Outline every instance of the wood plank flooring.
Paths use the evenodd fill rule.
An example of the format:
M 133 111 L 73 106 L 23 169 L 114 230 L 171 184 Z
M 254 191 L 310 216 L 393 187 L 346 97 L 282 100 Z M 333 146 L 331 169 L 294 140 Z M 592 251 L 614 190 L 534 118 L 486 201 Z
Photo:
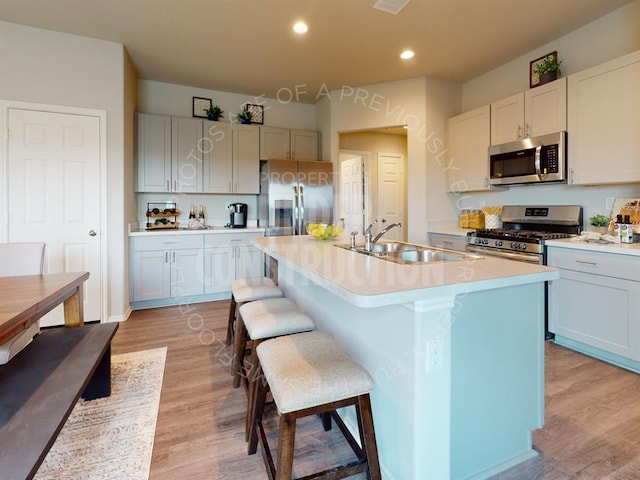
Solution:
M 244 438 L 244 421 L 246 398 L 243 388 L 233 390 L 229 371 L 230 347 L 224 347 L 228 301 L 206 303 L 136 311 L 120 327 L 113 341 L 113 354 L 167 346 L 168 351 L 150 475 L 150 479 L 264 479 L 266 475 L 260 451 L 252 456 L 247 456 Z M 546 366 L 546 419 L 544 428 L 534 433 L 534 445 L 541 455 L 496 476 L 492 480 L 640 479 L 640 376 L 548 343 Z M 312 417 L 301 422 L 296 439 L 295 475 L 300 476 L 355 458 L 337 429 L 324 433 L 318 418 Z M 275 450 L 275 414 L 269 424 L 271 445 Z

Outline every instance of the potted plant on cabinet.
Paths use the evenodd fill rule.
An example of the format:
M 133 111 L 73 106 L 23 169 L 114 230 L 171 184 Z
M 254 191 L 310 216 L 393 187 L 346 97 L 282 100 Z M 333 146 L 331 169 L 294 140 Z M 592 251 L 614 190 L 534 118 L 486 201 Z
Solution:
M 206 109 L 205 108 L 205 112 L 209 120 L 213 120 L 216 121 L 220 118 L 223 118 L 223 110 L 217 105 L 213 105 Z
M 243 124 L 250 124 L 252 119 L 252 115 L 247 106 L 245 105 L 240 113 L 238 113 L 236 117 L 239 122 Z
M 539 83 L 540 85 L 548 83 L 557 79 L 561 74 L 560 64 L 563 61 L 557 61 L 557 57 L 549 55 L 545 58 L 539 62 L 536 66 L 536 72 L 539 78 Z

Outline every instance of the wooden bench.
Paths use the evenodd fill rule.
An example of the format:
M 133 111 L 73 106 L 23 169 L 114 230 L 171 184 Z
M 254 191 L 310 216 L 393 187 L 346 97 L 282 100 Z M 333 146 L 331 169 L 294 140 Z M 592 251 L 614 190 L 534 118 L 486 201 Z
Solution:
M 33 478 L 80 396 L 88 400 L 111 395 L 111 341 L 118 327 L 118 323 L 88 325 L 72 328 L 60 328 L 44 331 L 29 345 L 8 363 L 0 368 L 0 477 L 4 480 L 21 480 Z

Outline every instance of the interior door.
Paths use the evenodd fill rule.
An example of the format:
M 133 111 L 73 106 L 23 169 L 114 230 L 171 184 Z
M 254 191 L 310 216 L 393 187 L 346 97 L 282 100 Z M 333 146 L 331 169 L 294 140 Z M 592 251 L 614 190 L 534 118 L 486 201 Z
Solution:
M 16 109 L 8 109 L 8 116 L 7 200 L 8 210 L 7 240 L 11 242 L 28 241 L 46 241 L 44 273 L 90 271 L 90 277 L 84 285 L 84 309 L 85 321 L 101 320 L 101 284 L 102 278 L 100 254 L 101 250 L 100 217 L 100 117 Z M 41 320 L 41 326 L 64 324 L 63 310 L 60 306 Z
M 395 154 L 386 154 L 380 153 L 378 156 L 378 219 L 386 219 L 386 224 L 401 222 L 403 226 L 402 228 L 392 228 L 383 238 L 391 240 L 403 240 L 405 224 L 404 217 L 404 167 L 403 156 Z
M 340 193 L 339 198 L 340 204 L 339 217 L 344 218 L 345 226 L 345 230 L 349 233 L 355 231 L 359 233 L 364 233 L 364 182 L 363 178 L 364 166 L 364 158 L 360 155 L 340 154 Z

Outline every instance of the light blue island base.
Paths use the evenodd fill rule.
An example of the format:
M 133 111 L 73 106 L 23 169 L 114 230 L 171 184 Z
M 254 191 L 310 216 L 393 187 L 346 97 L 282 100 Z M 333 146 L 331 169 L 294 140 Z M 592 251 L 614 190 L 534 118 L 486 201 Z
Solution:
M 486 478 L 534 456 L 531 433 L 544 424 L 544 281 L 443 296 L 405 303 L 368 308 L 358 307 L 305 273 L 302 267 L 280 261 L 278 272 L 279 284 L 286 294 L 313 318 L 318 328 L 334 335 L 352 358 L 362 364 L 374 376 L 376 387 L 372 394 L 372 405 L 381 466 L 386 480 L 430 480 Z M 352 430 L 357 431 L 353 411 L 340 412 Z

